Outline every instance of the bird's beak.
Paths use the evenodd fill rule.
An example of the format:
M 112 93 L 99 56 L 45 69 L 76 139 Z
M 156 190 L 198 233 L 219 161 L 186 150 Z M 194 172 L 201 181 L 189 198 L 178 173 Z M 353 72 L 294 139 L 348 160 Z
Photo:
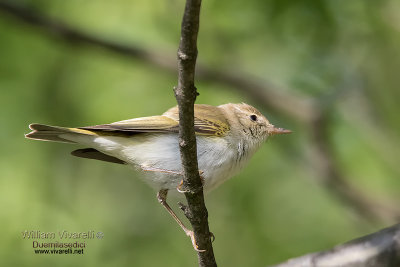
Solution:
M 269 135 L 283 134 L 287 134 L 292 133 L 292 132 L 293 131 L 282 128 L 278 128 L 273 125 L 269 125 L 268 129 L 267 131 Z

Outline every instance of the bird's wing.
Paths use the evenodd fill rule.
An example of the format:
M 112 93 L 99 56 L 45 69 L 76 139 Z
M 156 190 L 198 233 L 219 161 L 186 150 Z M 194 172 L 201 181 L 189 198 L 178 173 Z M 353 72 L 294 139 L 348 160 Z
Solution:
M 213 136 L 224 136 L 230 130 L 229 124 L 220 108 L 215 106 L 200 104 L 196 104 L 194 107 L 194 125 L 196 134 L 200 135 Z M 179 121 L 179 113 L 178 108 L 179 107 L 175 106 L 163 114 L 175 120 Z
M 71 152 L 72 155 L 78 157 L 92 159 L 99 160 L 107 162 L 122 164 L 127 164 L 126 162 L 122 160 L 117 158 L 103 153 L 95 149 L 91 148 L 87 148 L 83 149 L 78 149 Z
M 124 134 L 128 134 L 152 132 L 179 132 L 179 116 L 177 107 L 173 107 L 162 115 L 158 116 L 145 117 L 121 121 L 109 124 L 81 127 L 78 128 L 81 129 L 98 132 L 109 133 L 116 132 Z M 196 134 L 210 136 L 222 136 L 226 134 L 229 129 L 229 124 L 218 107 L 206 105 L 195 105 L 195 119 L 194 123 Z
M 81 129 L 93 131 L 98 132 L 109 132 L 132 133 L 157 132 L 178 132 L 178 123 L 176 120 L 169 118 L 165 116 L 152 116 L 148 117 L 145 117 L 115 122 L 114 123 L 98 125 L 93 126 L 79 127 Z

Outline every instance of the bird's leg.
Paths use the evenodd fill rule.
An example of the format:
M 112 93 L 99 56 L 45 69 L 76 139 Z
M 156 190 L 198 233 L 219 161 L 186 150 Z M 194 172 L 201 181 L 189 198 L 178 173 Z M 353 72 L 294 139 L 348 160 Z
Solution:
M 194 236 L 194 232 L 188 229 L 183 223 L 177 216 L 167 202 L 166 202 L 168 190 L 166 189 L 161 189 L 157 194 L 157 198 L 160 204 L 164 205 L 163 206 L 168 212 L 175 220 L 183 230 L 187 236 L 191 237 L 192 244 L 194 249 L 199 252 L 205 252 L 205 250 L 201 250 L 199 249 Z
M 196 251 L 203 252 L 206 250 L 201 250 L 199 249 L 195 240 L 193 231 L 189 230 L 177 216 L 170 206 L 168 204 L 166 201 L 168 190 L 166 189 L 161 189 L 157 194 L 157 199 L 174 219 L 184 231 L 186 235 L 190 237 L 192 242 L 193 247 Z M 149 171 L 166 173 L 178 175 L 183 175 L 182 172 L 174 171 L 163 169 L 154 168 L 145 166 L 140 166 L 143 171 Z M 177 188 L 177 192 L 184 193 L 185 191 L 180 189 L 183 187 L 183 180 L 181 180 L 180 184 Z M 204 177 L 202 176 L 203 172 L 204 171 L 199 171 L 199 173 L 203 186 L 204 184 Z M 210 236 L 213 242 L 215 239 L 215 235 L 211 232 L 210 231 Z
M 175 171 L 163 169 L 148 167 L 144 166 L 140 166 L 143 171 L 149 171 L 167 173 L 177 175 L 183 175 L 182 172 Z M 177 191 L 181 193 L 183 193 L 188 192 L 188 190 L 183 188 L 183 178 L 180 183 L 177 187 Z M 203 176 L 202 175 L 204 172 L 200 170 L 199 169 L 199 173 L 202 184 L 204 187 L 205 180 Z

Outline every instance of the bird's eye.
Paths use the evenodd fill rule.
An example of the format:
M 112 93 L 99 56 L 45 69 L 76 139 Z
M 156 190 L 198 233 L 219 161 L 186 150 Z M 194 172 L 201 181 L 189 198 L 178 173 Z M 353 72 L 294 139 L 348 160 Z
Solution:
M 257 116 L 253 114 L 254 115 L 250 115 L 250 119 L 255 122 L 256 120 L 257 122 Z

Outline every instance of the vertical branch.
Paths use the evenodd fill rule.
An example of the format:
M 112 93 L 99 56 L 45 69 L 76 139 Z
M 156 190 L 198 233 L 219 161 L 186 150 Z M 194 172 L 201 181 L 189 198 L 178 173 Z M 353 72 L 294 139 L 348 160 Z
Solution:
M 179 108 L 179 143 L 184 177 L 183 180 L 183 187 L 188 190 L 185 194 L 187 200 L 188 206 L 182 207 L 186 216 L 191 223 L 198 248 L 206 251 L 198 252 L 199 266 L 216 266 L 210 235 L 208 223 L 208 213 L 205 205 L 202 184 L 199 173 L 197 159 L 197 150 L 194 126 L 194 103 L 198 94 L 194 84 L 195 68 L 197 56 L 197 38 L 199 27 L 199 18 L 200 14 L 201 0 L 187 0 L 184 12 L 181 29 L 181 38 L 178 53 L 178 85 L 174 90 Z

